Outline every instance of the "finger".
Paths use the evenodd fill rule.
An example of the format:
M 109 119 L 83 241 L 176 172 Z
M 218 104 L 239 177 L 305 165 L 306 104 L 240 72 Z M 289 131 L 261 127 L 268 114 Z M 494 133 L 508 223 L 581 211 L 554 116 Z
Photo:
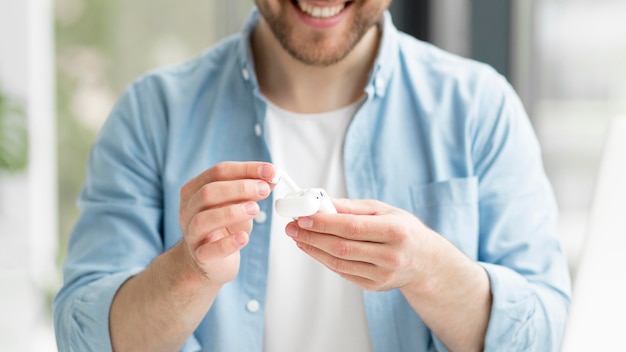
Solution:
M 253 218 L 257 216 L 260 211 L 258 204 L 254 202 L 245 202 L 247 203 L 236 204 L 203 211 L 198 213 L 192 217 L 188 226 L 186 239 L 191 243 L 196 244 L 210 234 L 218 229 L 235 225 L 247 221 L 251 222 Z
M 232 224 L 225 228 L 228 234 L 233 234 L 237 232 L 242 232 L 251 233 L 253 228 L 253 221 L 249 219 L 246 219 L 246 220 L 239 223 Z
M 330 234 L 347 239 L 358 241 L 363 241 L 379 243 L 385 243 L 395 239 L 394 233 L 395 229 L 398 225 L 381 216 L 376 216 L 345 214 L 336 214 L 318 213 L 313 216 L 298 218 L 297 223 L 300 229 L 320 233 Z
M 347 260 L 335 257 L 317 248 L 304 243 L 298 243 L 298 247 L 310 256 L 331 270 L 339 274 L 346 274 L 365 278 L 371 280 L 376 277 L 376 271 L 377 267 L 373 264 L 364 262 L 354 261 Z
M 230 236 L 225 237 L 217 241 L 208 242 L 198 247 L 195 251 L 196 260 L 201 265 L 207 265 L 214 261 L 220 260 L 229 256 L 235 253 L 245 246 L 249 241 L 249 235 L 244 232 L 238 232 Z
M 247 180 L 225 181 L 212 182 L 201 187 L 189 200 L 186 211 L 189 214 L 194 214 L 212 207 L 221 206 L 238 202 L 249 201 L 259 201 L 266 198 L 271 193 L 271 188 L 268 182 L 260 180 L 245 179 Z
M 342 213 L 358 215 L 376 215 L 382 212 L 386 212 L 389 210 L 389 206 L 386 204 L 377 200 L 369 200 L 351 199 L 339 198 L 337 199 L 333 199 L 333 202 L 338 213 Z
M 251 233 L 252 227 L 252 221 L 246 221 L 231 225 L 228 227 L 223 227 L 216 230 L 210 233 L 202 238 L 199 238 L 192 252 L 198 247 L 210 242 L 215 242 L 220 240 L 226 237 L 242 232 L 247 233 Z
M 368 262 L 378 265 L 382 263 L 383 259 L 378 260 L 378 257 L 382 257 L 383 246 L 379 243 L 350 240 L 333 235 L 323 234 L 300 229 L 294 229 L 295 224 L 288 224 L 286 230 L 287 233 L 292 236 L 296 234 L 293 230 L 297 231 L 297 237 L 293 238 L 299 243 L 303 243 L 319 249 L 335 257 L 346 260 Z
M 217 164 L 198 175 L 185 184 L 181 190 L 181 198 L 187 198 L 198 191 L 204 185 L 212 182 L 245 179 L 260 179 L 268 182 L 272 180 L 276 172 L 275 168 L 272 164 L 264 162 L 223 162 Z
M 212 242 L 216 242 L 222 239 L 231 235 L 231 233 L 225 228 L 221 228 L 219 229 L 214 231 L 210 233 L 203 238 L 199 240 L 197 244 L 195 249 L 207 243 Z
M 338 273 L 343 278 L 354 283 L 358 286 L 367 291 L 378 292 L 391 289 L 392 286 L 379 283 L 373 280 L 353 275 L 348 274 Z

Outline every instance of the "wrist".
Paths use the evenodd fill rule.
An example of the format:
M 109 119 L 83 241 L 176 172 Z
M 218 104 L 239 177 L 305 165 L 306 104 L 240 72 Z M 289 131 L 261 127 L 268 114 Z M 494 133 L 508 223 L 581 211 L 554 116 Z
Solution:
M 194 260 L 184 240 L 180 240 L 169 252 L 173 266 L 176 267 L 178 284 L 189 289 L 205 289 L 209 287 L 213 287 L 218 291 L 222 285 L 216 284 L 211 282 L 204 271 L 200 268 Z
M 404 286 L 400 288 L 403 293 L 412 295 L 421 299 L 435 299 L 443 292 L 455 292 L 460 295 L 472 295 L 474 290 L 484 286 L 484 282 L 488 282 L 488 278 L 484 269 L 477 263 L 469 258 L 455 246 L 445 238 L 430 229 L 429 233 L 428 252 L 422 254 L 424 266 L 419 270 L 420 274 Z
M 422 299 L 430 299 L 438 296 L 442 290 L 450 289 L 460 279 L 458 276 L 466 272 L 467 266 L 471 261 L 466 256 L 444 237 L 432 230 L 427 228 L 424 234 L 425 242 L 423 248 L 428 249 L 419 254 L 421 266 L 417 270 L 417 275 L 400 289 L 403 293 L 418 297 Z

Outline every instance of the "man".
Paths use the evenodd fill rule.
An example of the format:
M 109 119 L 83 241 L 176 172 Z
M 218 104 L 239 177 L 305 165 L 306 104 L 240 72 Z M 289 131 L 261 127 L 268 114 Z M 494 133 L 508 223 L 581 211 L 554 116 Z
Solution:
M 259 0 L 242 34 L 226 40 L 197 59 L 181 66 L 157 71 L 134 83 L 120 100 L 95 143 L 89 163 L 89 175 L 80 199 L 82 215 L 71 238 L 63 288 L 55 300 L 55 321 L 60 350 L 173 351 L 294 351 L 557 350 L 565 322 L 570 290 L 566 264 L 555 234 L 556 205 L 542 166 L 539 148 L 519 100 L 506 82 L 486 66 L 458 58 L 397 32 L 386 10 L 391 0 L 335 1 Z M 274 215 L 273 202 L 287 191 L 271 183 L 278 165 L 303 186 L 327 188 L 339 214 L 320 213 L 294 221 Z

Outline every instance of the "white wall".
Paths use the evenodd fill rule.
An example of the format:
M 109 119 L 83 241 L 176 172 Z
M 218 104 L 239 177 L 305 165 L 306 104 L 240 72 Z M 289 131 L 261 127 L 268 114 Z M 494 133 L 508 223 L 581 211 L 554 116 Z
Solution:
M 0 0 L 0 87 L 7 93 L 23 102 L 28 116 L 30 145 L 29 152 L 30 159 L 27 171 L 14 175 L 0 174 L 0 351 L 55 351 L 50 319 L 49 304 L 45 294 L 53 291 L 58 283 L 55 261 L 57 237 L 56 190 L 53 69 L 53 36 L 51 0 Z

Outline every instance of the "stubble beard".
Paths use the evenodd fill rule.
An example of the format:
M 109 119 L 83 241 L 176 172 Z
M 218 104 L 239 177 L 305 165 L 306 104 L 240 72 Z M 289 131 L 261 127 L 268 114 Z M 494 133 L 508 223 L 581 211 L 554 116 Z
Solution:
M 332 47 L 328 47 L 323 43 L 329 38 L 321 33 L 313 33 L 312 38 L 308 38 L 306 41 L 295 37 L 288 23 L 284 20 L 285 16 L 277 15 L 269 15 L 265 18 L 275 37 L 287 53 L 295 59 L 307 65 L 321 67 L 327 67 L 335 64 L 343 60 L 354 48 L 358 44 L 365 34 L 372 26 L 376 24 L 378 19 L 368 21 L 361 17 L 357 17 L 344 40 Z

